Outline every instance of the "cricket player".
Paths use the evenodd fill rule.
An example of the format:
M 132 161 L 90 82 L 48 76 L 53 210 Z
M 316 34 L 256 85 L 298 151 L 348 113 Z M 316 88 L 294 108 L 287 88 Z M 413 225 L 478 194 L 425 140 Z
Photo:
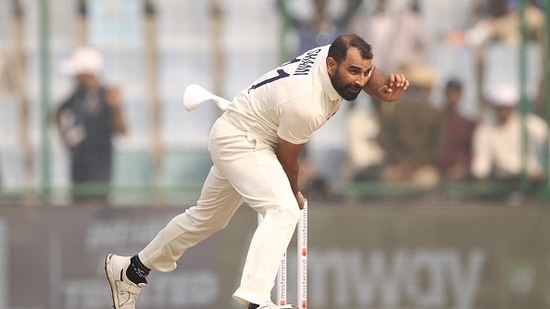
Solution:
M 362 90 L 374 98 L 387 102 L 395 101 L 408 86 L 409 82 L 403 74 L 393 73 L 385 78 L 372 63 L 372 47 L 357 35 L 349 34 L 337 37 L 332 44 L 312 49 L 262 76 L 236 96 L 221 117 L 217 119 L 211 130 L 208 147 L 213 163 L 196 204 L 172 219 L 145 248 L 132 257 L 108 254 L 105 260 L 105 270 L 112 292 L 114 309 L 134 309 L 137 297 L 147 282 L 146 278 L 151 270 L 167 272 L 176 269 L 176 263 L 185 251 L 226 226 L 243 201 L 265 218 L 258 226 L 249 246 L 240 284 L 232 297 L 249 309 L 296 308 L 292 305 L 278 306 L 271 301 L 271 294 L 281 258 L 287 249 L 299 220 L 301 210 L 305 201 L 297 185 L 299 155 L 310 136 L 337 112 L 343 100 L 353 101 Z

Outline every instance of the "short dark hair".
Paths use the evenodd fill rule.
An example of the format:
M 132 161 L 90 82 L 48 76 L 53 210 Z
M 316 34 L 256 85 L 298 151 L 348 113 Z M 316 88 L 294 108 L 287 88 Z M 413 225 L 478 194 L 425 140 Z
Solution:
M 338 62 L 342 61 L 346 58 L 347 52 L 350 47 L 356 47 L 360 52 L 362 58 L 371 60 L 373 57 L 372 50 L 372 46 L 360 37 L 360 36 L 353 34 L 344 34 L 346 35 L 341 35 L 336 38 L 331 45 L 328 52 L 328 56 L 333 58 Z
M 463 86 L 462 81 L 459 79 L 455 77 L 453 77 L 448 80 L 445 87 L 447 89 L 454 89 L 461 90 Z

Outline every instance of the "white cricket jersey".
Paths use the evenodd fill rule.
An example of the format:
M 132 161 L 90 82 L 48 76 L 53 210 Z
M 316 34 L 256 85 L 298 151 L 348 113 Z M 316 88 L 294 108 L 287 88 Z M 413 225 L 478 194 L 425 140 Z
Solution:
M 336 91 L 332 85 L 327 70 L 326 61 L 329 45 L 313 49 L 267 73 L 255 81 L 249 88 L 244 90 L 234 98 L 228 108 L 225 116 L 235 125 L 244 130 L 253 132 L 261 141 L 271 146 L 276 146 L 279 137 L 293 144 L 302 144 L 308 141 L 313 132 L 320 128 L 338 109 L 343 99 Z

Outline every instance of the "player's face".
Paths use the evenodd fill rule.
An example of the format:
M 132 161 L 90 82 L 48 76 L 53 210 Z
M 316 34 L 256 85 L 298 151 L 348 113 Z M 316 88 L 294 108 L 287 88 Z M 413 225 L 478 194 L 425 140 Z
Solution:
M 346 100 L 350 101 L 355 100 L 360 92 L 365 86 L 369 79 L 373 68 L 371 60 L 362 58 L 358 49 L 353 47 L 348 50 L 346 58 L 341 63 L 337 63 L 334 59 L 329 58 L 328 69 L 329 75 L 333 86 L 338 93 Z

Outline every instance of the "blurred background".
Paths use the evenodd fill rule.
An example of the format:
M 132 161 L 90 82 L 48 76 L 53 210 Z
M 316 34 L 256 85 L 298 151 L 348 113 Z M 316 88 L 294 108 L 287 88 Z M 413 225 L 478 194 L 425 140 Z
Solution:
M 0 308 L 109 308 L 109 292 L 101 270 L 105 253 L 135 254 L 174 216 L 196 201 L 211 164 L 206 146 L 210 127 L 221 112 L 211 103 L 189 113 L 182 108 L 184 88 L 193 82 L 229 100 L 265 72 L 315 46 L 329 44 L 339 34 L 354 32 L 373 45 L 374 64 L 385 73 L 405 72 L 412 86 L 397 103 L 377 102 L 362 94 L 355 102 L 344 102 L 339 112 L 309 141 L 301 162 L 300 185 L 310 201 L 310 308 L 550 308 L 550 184 L 548 177 L 549 63 L 549 0 L 271 0 L 267 1 L 95 0 L 0 0 L 0 270 Z M 239 308 L 230 300 L 255 222 L 255 215 L 243 206 L 229 227 L 185 256 L 174 274 L 155 274 L 137 304 L 142 308 Z M 84 86 L 91 79 L 93 92 Z

